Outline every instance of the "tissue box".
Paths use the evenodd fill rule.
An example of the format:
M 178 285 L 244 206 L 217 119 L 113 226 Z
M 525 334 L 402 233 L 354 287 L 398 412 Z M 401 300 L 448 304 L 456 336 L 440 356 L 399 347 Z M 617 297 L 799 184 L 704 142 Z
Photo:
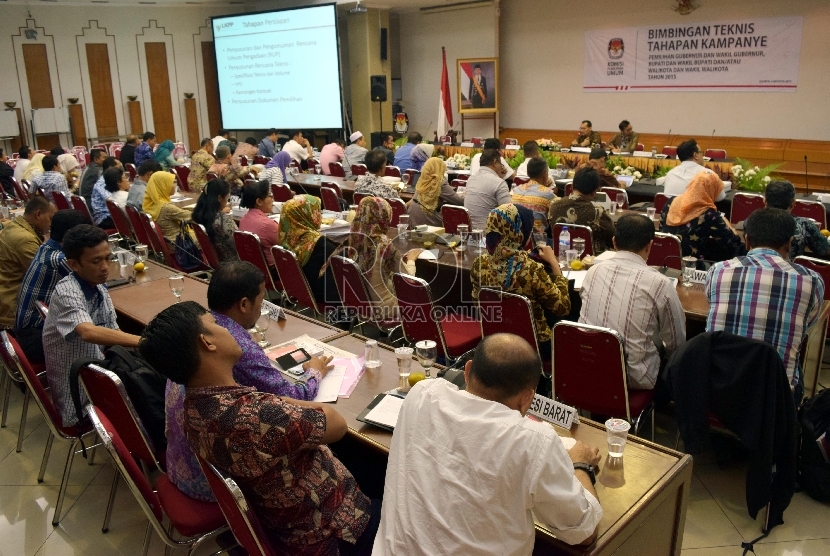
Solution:
M 429 241 L 433 242 L 440 241 L 437 240 L 438 236 L 445 233 L 445 228 L 441 227 L 429 226 L 417 226 L 410 234 L 411 240 L 417 242 L 421 243 Z

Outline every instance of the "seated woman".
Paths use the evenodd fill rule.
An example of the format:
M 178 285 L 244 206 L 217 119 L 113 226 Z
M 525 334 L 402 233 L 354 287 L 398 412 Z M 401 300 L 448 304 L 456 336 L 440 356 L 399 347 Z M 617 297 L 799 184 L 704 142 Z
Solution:
M 270 185 L 279 184 L 287 184 L 287 178 L 286 169 L 292 160 L 290 154 L 286 151 L 280 151 L 265 165 L 265 169 L 261 171 L 257 178 L 268 181 Z
M 244 167 L 232 164 L 230 148 L 224 145 L 220 145 L 215 152 L 215 163 L 210 167 L 209 172 L 226 181 L 231 187 L 232 191 L 238 191 L 243 186 L 244 176 L 250 172 L 257 174 L 255 167 Z
M 92 214 L 94 223 L 101 228 L 108 229 L 114 228 L 115 226 L 105 200 L 110 199 L 123 208 L 125 206 L 130 186 L 128 174 L 120 168 L 109 168 L 103 172 L 104 185 L 97 183 L 93 189 L 92 198 Z
M 333 275 L 327 265 L 328 259 L 337 249 L 337 245 L 321 234 L 318 230 L 321 224 L 322 214 L 320 198 L 309 195 L 298 195 L 283 205 L 280 218 L 279 233 L 279 244 L 295 254 L 316 300 L 331 305 L 338 305 L 340 301 Z
M 175 176 L 168 172 L 160 171 L 152 174 L 146 188 L 143 204 L 143 211 L 153 217 L 165 237 L 170 243 L 174 243 L 176 236 L 181 232 L 181 223 L 191 221 L 191 211 L 179 207 L 170 200 L 175 190 Z
M 239 225 L 239 230 L 257 234 L 264 250 L 267 263 L 271 268 L 275 265 L 271 251 L 271 246 L 280 244 L 279 237 L 279 226 L 276 221 L 267 216 L 272 214 L 273 200 L 270 186 L 267 181 L 257 181 L 259 182 L 246 184 L 242 189 L 240 206 L 249 210 L 242 218 Z
M 232 234 L 237 230 L 237 226 L 230 214 L 230 207 L 228 203 L 230 195 L 230 186 L 222 180 L 216 179 L 209 182 L 206 186 L 204 191 L 199 197 L 192 216 L 193 222 L 203 225 L 214 246 L 220 262 L 235 261 L 239 260 Z
M 170 140 L 166 140 L 159 144 L 153 154 L 153 159 L 159 163 L 162 166 L 163 170 L 168 170 L 174 166 L 181 165 L 174 157 L 173 152 L 175 149 L 175 144 Z
M 459 205 L 463 206 L 463 196 L 456 193 L 445 178 L 446 166 L 444 162 L 438 158 L 430 158 L 422 168 L 420 178 L 417 183 L 415 195 L 407 207 L 407 213 L 410 217 L 410 227 L 425 225 L 443 227 L 443 222 L 440 210 L 442 205 L 446 204 Z
M 33 179 L 37 176 L 44 173 L 44 168 L 42 164 L 45 155 L 41 153 L 36 153 L 29 162 L 29 163 L 22 175 L 22 180 L 27 180 L 31 183 L 33 183 Z M 28 191 L 31 193 L 34 191 Z
M 684 193 L 669 200 L 663 209 L 661 215 L 661 231 L 678 235 L 681 239 L 683 256 L 692 256 L 701 261 L 723 261 L 746 253 L 745 246 L 730 223 L 718 210 L 714 200 L 723 192 L 724 184 L 716 174 L 710 171 L 704 171 L 697 174 L 692 180 Z
M 536 327 L 537 339 L 540 355 L 545 359 L 551 359 L 551 323 L 569 314 L 571 307 L 567 280 L 562 274 L 554 250 L 546 245 L 539 248 L 539 257 L 549 264 L 553 277 L 548 274 L 544 265 L 531 259 L 528 252 L 524 250 L 533 229 L 534 218 L 531 210 L 512 204 L 504 204 L 490 211 L 485 229 L 487 253 L 474 260 L 471 270 L 472 294 L 477 300 L 481 287 L 495 288 L 525 296 L 530 302 Z
M 550 177 L 547 161 L 540 157 L 530 158 L 526 167 L 526 172 L 530 181 L 524 184 L 516 186 L 512 189 L 511 199 L 514 204 L 523 206 L 533 211 L 535 220 L 534 228 L 539 232 L 543 232 L 548 227 L 547 218 L 551 203 L 556 197 L 553 183 Z
M 598 255 L 612 247 L 612 240 L 614 233 L 614 224 L 603 207 L 592 204 L 596 193 L 602 183 L 597 170 L 589 165 L 576 171 L 573 182 L 574 190 L 570 197 L 553 199 L 548 214 L 548 219 L 551 229 L 557 223 L 589 226 L 592 231 L 592 243 L 594 255 Z
M 420 171 L 424 165 L 432 155 L 434 151 L 434 145 L 430 144 L 422 143 L 415 146 L 410 153 L 410 158 L 412 163 L 411 168 Z

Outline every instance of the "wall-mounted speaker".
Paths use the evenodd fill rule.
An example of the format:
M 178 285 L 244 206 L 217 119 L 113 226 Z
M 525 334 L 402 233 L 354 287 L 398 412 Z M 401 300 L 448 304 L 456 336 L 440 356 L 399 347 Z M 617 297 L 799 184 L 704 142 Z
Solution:
M 387 99 L 387 84 L 385 75 L 375 75 L 370 77 L 370 89 L 371 99 L 374 103 L 376 101 L 385 102 Z
M 380 58 L 382 61 L 386 61 L 388 56 L 388 28 L 380 28 Z

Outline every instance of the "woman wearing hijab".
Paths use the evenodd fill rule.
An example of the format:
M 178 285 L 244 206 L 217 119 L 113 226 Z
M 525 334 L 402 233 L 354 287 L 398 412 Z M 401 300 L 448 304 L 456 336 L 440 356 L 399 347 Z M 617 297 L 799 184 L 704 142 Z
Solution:
M 490 211 L 485 229 L 487 252 L 474 261 L 471 269 L 472 295 L 477 299 L 481 287 L 495 288 L 525 296 L 530 302 L 536 327 L 537 341 L 542 358 L 549 359 L 551 355 L 551 333 L 550 323 L 569 314 L 571 306 L 568 290 L 568 280 L 563 276 L 553 249 L 546 245 L 539 249 L 539 257 L 551 267 L 553 276 L 548 275 L 544 265 L 533 260 L 524 249 L 533 230 L 534 216 L 531 210 L 512 204 L 504 204 Z
M 152 157 L 162 166 L 163 170 L 169 170 L 171 167 L 179 165 L 172 154 L 175 149 L 175 144 L 170 140 L 166 140 L 158 145 Z
M 432 157 L 424 164 L 421 171 L 421 175 L 416 185 L 416 191 L 412 201 L 408 204 L 407 212 L 410 216 L 410 223 L 412 227 L 423 225 L 442 227 L 443 225 L 440 209 L 443 204 L 463 205 L 463 197 L 457 194 L 445 178 L 446 166 L 444 162 L 438 158 Z
M 147 185 L 143 205 L 143 211 L 153 217 L 166 239 L 172 243 L 180 232 L 182 222 L 189 222 L 192 215 L 191 211 L 178 207 L 171 201 L 171 197 L 175 190 L 175 177 L 169 172 L 160 171 L 153 173 Z
M 78 161 L 73 154 L 65 153 L 58 156 L 58 160 L 60 171 L 66 179 L 68 184 L 74 184 L 80 174 Z
M 298 195 L 283 205 L 281 212 L 279 228 L 279 245 L 294 252 L 317 302 L 329 304 L 339 304 L 340 300 L 331 270 L 326 265 L 330 256 L 337 250 L 337 246 L 318 231 L 322 220 L 321 202 L 319 198 L 309 195 Z
M 235 261 L 239 259 L 233 238 L 233 234 L 238 228 L 231 215 L 228 203 L 230 195 L 230 186 L 222 180 L 216 179 L 210 181 L 206 186 L 204 191 L 199 197 L 192 215 L 193 221 L 204 226 L 208 236 L 213 244 L 220 262 Z
M 692 256 L 701 261 L 722 261 L 745 253 L 745 248 L 741 240 L 729 222 L 718 210 L 714 200 L 723 192 L 724 184 L 716 174 L 710 171 L 705 171 L 697 174 L 692 180 L 684 193 L 670 200 L 663 209 L 661 215 L 661 231 L 678 235 L 681 239 L 683 256 Z
M 410 159 L 412 163 L 411 168 L 420 171 L 426 162 L 432 155 L 434 151 L 434 145 L 422 143 L 413 148 L 410 154 Z
M 22 179 L 27 180 L 31 183 L 34 177 L 35 177 L 45 172 L 42 163 L 45 155 L 41 153 L 36 153 L 30 161 L 26 169 L 23 174 Z
M 271 185 L 278 184 L 283 184 L 287 183 L 287 178 L 286 169 L 292 160 L 290 154 L 286 151 L 281 151 L 276 153 L 269 162 L 265 165 L 265 169 L 257 176 L 261 180 L 267 180 Z

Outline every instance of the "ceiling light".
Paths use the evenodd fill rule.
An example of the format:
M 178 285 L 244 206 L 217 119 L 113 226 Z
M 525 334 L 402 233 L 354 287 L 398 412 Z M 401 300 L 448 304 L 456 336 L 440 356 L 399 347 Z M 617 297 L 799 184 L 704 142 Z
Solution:
M 361 0 L 357 0 L 356 6 L 352 8 L 348 11 L 351 13 L 365 13 L 368 11 L 366 7 L 361 4 Z

